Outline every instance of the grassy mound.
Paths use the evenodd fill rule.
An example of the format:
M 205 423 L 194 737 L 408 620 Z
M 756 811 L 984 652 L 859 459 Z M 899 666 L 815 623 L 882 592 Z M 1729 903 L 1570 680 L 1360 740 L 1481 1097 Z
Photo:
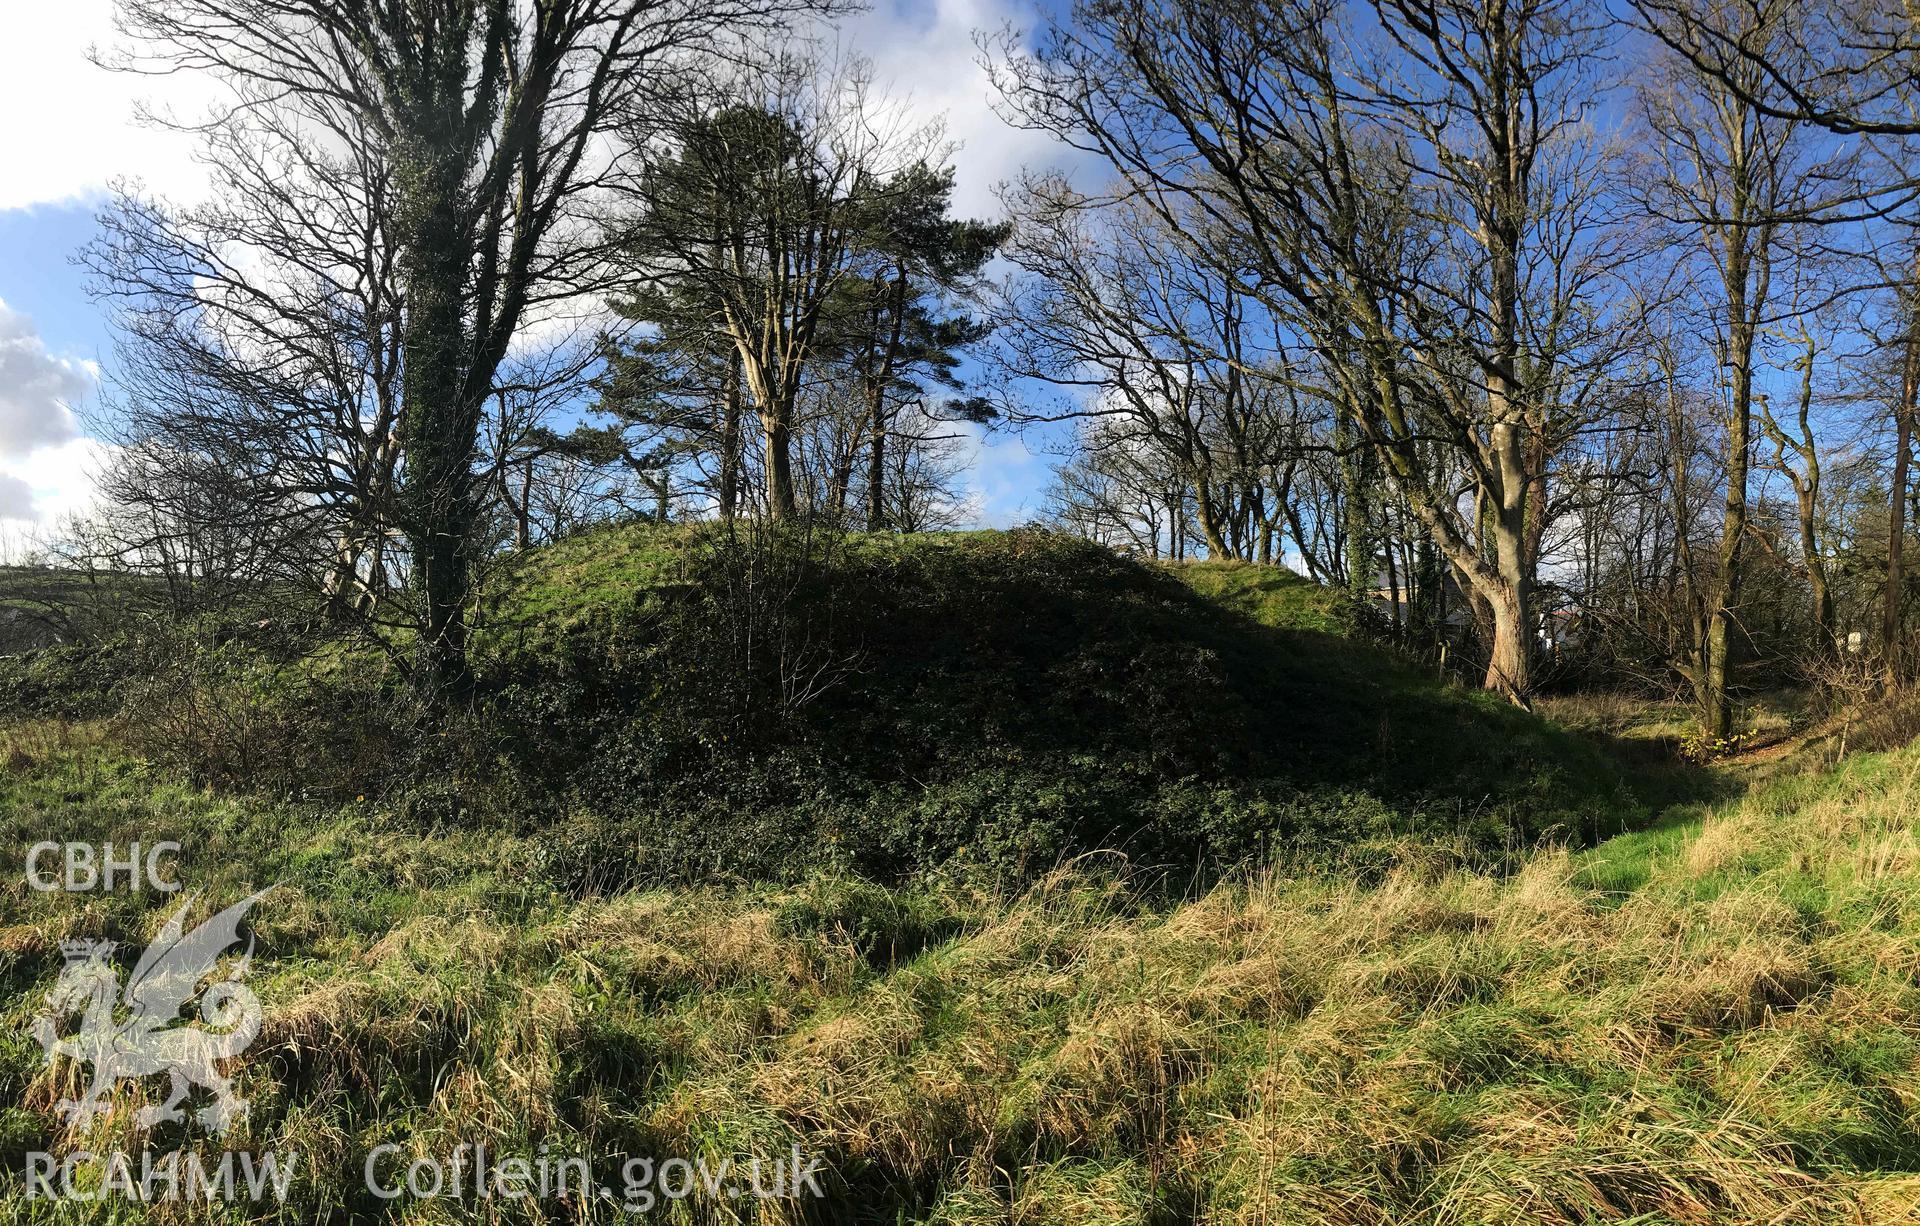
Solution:
M 180 879 L 204 892 L 194 919 L 272 882 L 280 886 L 258 909 L 252 984 L 265 1004 L 265 1027 L 236 1070 L 252 1114 L 219 1141 L 164 1125 L 155 1146 L 299 1153 L 289 1201 L 233 1208 L 129 1207 L 116 1221 L 623 1221 L 617 1172 L 626 1157 L 734 1159 L 801 1153 L 824 1162 L 823 1195 L 740 1201 L 699 1188 L 666 1219 L 726 1223 L 1289 1223 L 1907 1222 L 1920 1203 L 1920 901 L 1920 749 L 1851 761 L 1835 773 L 1772 782 L 1750 797 L 1578 855 L 1545 853 L 1508 878 L 1405 869 L 1374 885 L 1320 876 L 1240 878 L 1179 904 L 1146 905 L 1092 863 L 1003 897 L 955 889 L 889 889 L 829 875 L 784 888 L 652 890 L 577 901 L 538 883 L 539 840 L 454 830 L 422 840 L 361 805 L 330 812 L 220 798 L 172 785 L 81 732 L 33 726 L 0 737 L 0 839 L 180 840 Z M 122 1082 L 114 1114 L 83 1129 L 62 1124 L 52 1108 L 85 1074 L 70 1062 L 47 1067 L 24 1030 L 60 967 L 59 940 L 85 935 L 123 940 L 122 975 L 176 899 L 30 894 L 16 875 L 0 882 L 0 1087 L 0 1194 L 26 1220 L 53 1208 L 19 1201 L 21 1152 L 140 1149 L 129 1118 L 165 1081 Z M 613 1186 L 610 1200 L 384 1202 L 365 1193 L 360 1172 L 376 1144 L 440 1157 L 477 1140 L 497 1154 L 587 1154 Z
M 421 709 L 392 660 L 335 641 L 315 645 L 271 620 L 230 626 L 157 624 L 106 645 L 61 647 L 0 663 L 0 708 L 92 719 L 123 706 L 122 732 L 133 751 L 225 788 L 367 803 L 414 832 L 478 828 L 540 835 L 542 877 L 580 894 L 652 881 L 795 879 L 823 869 L 897 882 L 938 872 L 992 882 L 1032 880 L 1087 850 L 1120 851 L 1138 866 L 1205 878 L 1246 863 L 1341 863 L 1354 871 L 1382 871 L 1406 857 L 1504 860 L 1547 839 L 1587 842 L 1644 816 L 1611 760 L 1581 740 L 1490 698 L 1450 687 L 1350 638 L 1337 597 L 1277 567 L 1139 564 L 1075 539 L 1035 532 L 819 537 L 644 526 L 601 529 L 519 556 L 490 580 L 475 617 L 473 700 L 452 717 Z
M 1501 703 L 1428 680 L 1383 654 L 1326 632 L 1340 626 L 1328 595 L 1299 578 L 1263 567 L 1156 569 L 1069 538 L 1033 532 L 867 537 L 810 548 L 677 530 L 600 530 L 527 555 L 494 588 L 482 612 L 478 657 L 489 754 L 432 772 L 442 814 L 464 812 L 473 780 L 511 777 L 513 805 L 530 812 L 548 797 L 557 874 L 625 872 L 627 880 L 723 875 L 760 878 L 830 865 L 890 880 L 956 861 L 1025 879 L 1087 849 L 1122 849 L 1138 863 L 1212 870 L 1257 857 L 1387 857 L 1390 845 L 1446 843 L 1474 854 L 1503 854 L 1549 835 L 1585 839 L 1631 816 L 1632 802 L 1611 763 L 1579 741 Z
M 1235 561 L 1201 561 L 1164 564 L 1166 571 L 1209 600 L 1265 626 L 1345 637 L 1354 633 L 1354 614 L 1340 593 L 1316 583 L 1284 567 L 1253 565 Z

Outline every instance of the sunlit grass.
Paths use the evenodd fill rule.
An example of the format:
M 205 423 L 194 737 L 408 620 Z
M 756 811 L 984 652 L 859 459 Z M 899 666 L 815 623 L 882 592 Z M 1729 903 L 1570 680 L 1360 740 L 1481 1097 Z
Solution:
M 504 1153 L 548 1144 L 569 1152 L 734 1157 L 802 1150 L 828 1160 L 831 1204 L 702 1202 L 686 1220 L 933 1222 L 1907 1222 L 1920 1186 L 1920 850 L 1914 835 L 1920 750 L 1856 757 L 1834 772 L 1769 781 L 1735 802 L 1673 810 L 1661 824 L 1576 855 L 1543 852 L 1510 878 L 1407 868 L 1370 887 L 1328 876 L 1239 878 L 1182 903 L 1141 905 L 1111 861 L 1085 861 L 1016 896 L 880 888 L 841 877 L 778 890 L 660 890 L 572 901 L 542 886 L 532 843 L 496 834 L 401 834 L 354 806 L 324 811 L 213 796 L 159 780 L 88 730 L 40 723 L 10 730 L 0 744 L 6 839 L 173 837 L 186 844 L 179 873 L 212 906 L 274 881 L 281 886 L 259 910 L 256 985 L 267 1005 L 267 1031 L 243 1059 L 254 1115 L 228 1146 L 298 1148 L 310 1159 L 282 1221 L 377 1210 L 358 1189 L 365 1150 L 384 1139 L 425 1154 L 477 1139 Z M 0 886 L 0 971 L 9 994 L 0 1032 L 19 1037 L 73 934 L 150 937 L 173 899 L 31 895 L 12 879 Z M 12 1150 L 132 1145 L 123 1112 L 84 1135 L 65 1130 L 50 1111 L 75 1071 L 45 1069 L 32 1041 L 10 1037 L 0 1057 L 0 1140 Z M 586 1205 L 488 1206 L 507 1220 L 578 1220 Z M 479 1208 L 439 1203 L 434 1220 L 478 1220 Z

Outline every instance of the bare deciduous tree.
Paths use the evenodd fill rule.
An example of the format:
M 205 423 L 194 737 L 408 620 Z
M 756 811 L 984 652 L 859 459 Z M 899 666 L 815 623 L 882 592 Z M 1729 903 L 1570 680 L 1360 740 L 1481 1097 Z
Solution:
M 118 26 L 135 44 L 115 65 L 143 72 L 208 71 L 233 91 L 220 122 L 251 112 L 332 110 L 366 134 L 383 161 L 390 197 L 385 212 L 397 284 L 398 438 L 403 454 L 395 503 L 421 605 L 418 620 L 421 677 L 431 688 L 460 687 L 467 679 L 466 620 L 480 519 L 481 479 L 473 470 L 481 420 L 509 346 L 543 307 L 594 289 L 604 278 L 606 247 L 589 222 L 586 206 L 613 173 L 605 160 L 606 136 L 660 94 L 687 52 L 710 45 L 724 30 L 748 30 L 814 4 L 806 0 L 131 0 L 118 0 Z M 283 143 L 305 139 L 299 119 L 273 128 Z

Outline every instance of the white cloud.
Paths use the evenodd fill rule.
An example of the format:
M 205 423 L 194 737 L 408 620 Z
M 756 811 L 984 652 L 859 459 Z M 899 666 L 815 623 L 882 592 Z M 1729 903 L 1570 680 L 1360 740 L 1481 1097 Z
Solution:
M 0 520 L 28 520 L 34 518 L 34 501 L 32 488 L 23 480 L 15 476 L 0 474 Z
M 0 520 L 47 522 L 88 505 L 92 497 L 94 464 L 104 445 L 81 436 L 72 405 L 93 389 L 98 375 L 91 364 L 50 354 L 30 318 L 0 302 Z
M 1022 167 L 1042 168 L 1062 162 L 1067 151 L 1049 136 L 1009 126 L 994 110 L 995 91 L 975 49 L 975 32 L 992 33 L 1009 24 L 1017 29 L 1030 28 L 1036 19 L 1029 6 L 1016 0 L 935 0 L 914 4 L 882 2 L 843 25 L 844 43 L 873 61 L 876 83 L 924 120 L 944 116 L 948 136 L 961 145 L 956 155 L 955 213 L 962 217 L 993 218 L 1001 212 L 992 191 L 997 184 L 1014 179 Z
M 136 107 L 141 101 L 188 118 L 199 113 L 218 87 L 201 73 L 162 77 L 107 72 L 87 59 L 89 47 L 111 48 L 118 40 L 111 23 L 112 0 L 8 0 L 0 46 L 0 112 L 9 118 L 0 128 L 0 210 L 87 199 L 121 176 L 141 180 L 154 192 L 180 199 L 195 199 L 204 192 L 205 174 L 194 158 L 195 139 L 137 123 Z
M 58 446 L 42 449 L 23 459 L 0 459 L 0 519 L 12 519 L 53 525 L 70 514 L 88 510 L 94 501 L 95 475 L 111 447 L 92 438 L 76 437 Z M 27 495 L 24 505 L 17 501 L 22 490 Z
M 9 0 L 0 45 L 0 113 L 12 118 L 0 128 L 0 210 L 82 200 L 95 196 L 116 178 L 136 178 L 157 194 L 184 201 L 203 196 L 207 180 L 194 137 L 141 123 L 136 116 L 140 105 L 191 120 L 221 95 L 222 86 L 207 73 L 191 72 L 160 76 L 108 72 L 89 62 L 90 47 L 110 51 L 123 43 L 112 25 L 113 0 Z M 962 215 L 986 217 L 997 212 L 991 189 L 1023 165 L 1047 165 L 1062 155 L 1050 138 L 1008 126 L 991 109 L 994 92 L 974 48 L 975 32 L 1034 25 L 1034 8 L 1023 0 L 882 0 L 874 8 L 853 17 L 844 26 L 844 42 L 873 61 L 878 81 L 923 117 L 946 116 L 949 135 L 960 144 L 956 208 Z
M 91 371 L 81 363 L 51 355 L 29 317 L 0 302 L 0 457 L 21 457 L 37 449 L 65 443 L 79 433 L 71 405 L 92 387 Z

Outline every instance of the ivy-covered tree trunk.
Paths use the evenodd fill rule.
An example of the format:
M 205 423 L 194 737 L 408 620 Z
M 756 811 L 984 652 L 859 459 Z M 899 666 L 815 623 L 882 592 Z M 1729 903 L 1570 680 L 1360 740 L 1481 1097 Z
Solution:
M 459 162 L 448 151 L 453 139 L 429 129 L 414 148 L 400 151 L 398 228 L 404 237 L 402 264 L 406 314 L 402 332 L 404 357 L 400 435 L 405 459 L 399 502 L 421 608 L 418 656 L 421 682 L 433 692 L 458 692 L 468 681 L 466 607 L 470 594 L 478 498 L 472 466 L 477 447 L 479 412 L 467 391 L 466 355 L 469 347 L 465 308 L 470 241 L 463 222 Z

